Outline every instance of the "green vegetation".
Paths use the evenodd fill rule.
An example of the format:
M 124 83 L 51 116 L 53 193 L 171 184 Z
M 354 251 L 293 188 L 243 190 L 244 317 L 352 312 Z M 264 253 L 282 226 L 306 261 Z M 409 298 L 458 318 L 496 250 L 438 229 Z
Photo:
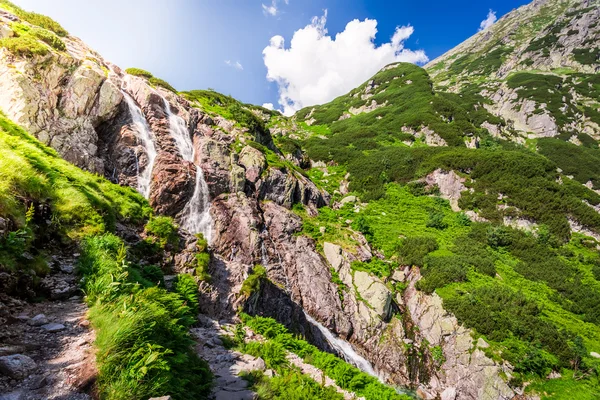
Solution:
M 149 220 L 145 227 L 145 233 L 151 237 L 153 242 L 158 243 L 160 247 L 164 249 L 168 245 L 175 248 L 178 246 L 179 238 L 178 233 L 178 229 L 171 217 L 161 216 L 155 216 Z
M 261 282 L 267 278 L 266 268 L 261 265 L 255 265 L 252 272 L 246 279 L 243 283 L 239 293 L 247 298 L 250 298 L 253 294 L 258 292 L 261 286 Z
M 153 74 L 145 70 L 138 68 L 126 68 L 125 72 L 131 75 L 145 78 L 149 79 L 153 77 Z
M 482 96 L 472 94 L 460 96 L 447 93 L 435 93 L 432 89 L 432 84 L 426 71 L 414 65 L 401 63 L 394 68 L 379 72 L 372 79 L 371 92 L 373 96 L 364 101 L 360 97 L 369 84 L 365 83 L 347 95 L 338 98 L 327 104 L 317 107 L 310 117 L 315 119 L 317 124 L 328 124 L 331 129 L 331 135 L 325 140 L 315 136 L 306 143 L 308 149 L 312 152 L 311 158 L 326 159 L 331 155 L 330 147 L 347 150 L 343 161 L 353 158 L 349 153 L 353 150 L 367 151 L 390 146 L 404 146 L 403 141 L 414 141 L 414 136 L 405 130 L 411 129 L 417 132 L 426 127 L 434 131 L 449 144 L 455 146 L 463 146 L 466 133 L 486 135 L 479 125 L 485 121 L 495 122 L 499 119 L 491 115 L 482 107 L 472 107 L 485 101 Z M 338 119 L 352 107 L 358 107 L 373 102 L 385 105 L 373 111 L 341 120 Z M 297 118 L 306 118 L 313 107 L 298 111 Z
M 162 79 L 154 77 L 149 78 L 149 83 L 154 86 L 158 86 L 166 89 L 174 93 L 178 93 L 178 91 L 172 86 L 169 83 Z
M 208 271 L 208 269 L 210 262 L 210 254 L 208 251 L 208 242 L 204 237 L 202 233 L 196 235 L 197 239 L 196 246 L 196 266 L 195 270 L 196 276 L 200 281 L 210 281 L 211 277 Z
M 600 63 L 600 48 L 593 49 L 592 48 L 588 49 L 573 49 L 573 53 L 575 60 L 581 64 L 588 65 L 592 65 Z
M 252 111 L 258 111 L 269 116 L 279 115 L 279 113 L 260 107 L 241 103 L 233 98 L 210 90 L 195 90 L 181 93 L 186 99 L 200 107 L 203 110 L 213 115 L 220 115 L 227 119 L 235 121 L 239 126 L 247 128 L 257 142 L 263 142 L 262 138 L 266 136 L 270 136 L 268 128 L 265 126 L 265 122 Z
M 194 341 L 189 337 L 188 328 L 194 323 L 198 301 L 197 286 L 191 275 L 179 276 L 173 294 L 155 286 L 147 287 L 136 280 L 127 259 L 127 251 L 122 241 L 114 235 L 107 234 L 83 240 L 82 254 L 79 260 L 79 272 L 84 276 L 84 289 L 90 310 L 89 317 L 97 333 L 96 343 L 99 374 L 97 386 L 101 398 L 120 399 L 145 399 L 169 394 L 175 399 L 194 399 L 205 398 L 210 391 L 212 378 L 208 365 L 195 354 L 193 348 Z
M 260 370 L 246 375 L 246 379 L 250 382 L 250 387 L 257 395 L 258 399 L 273 400 L 344 400 L 343 396 L 332 388 L 323 386 L 312 379 L 295 370 L 284 370 L 282 373 L 272 378 L 267 378 Z
M 596 148 L 587 148 L 582 146 L 578 146 L 571 143 L 556 139 L 539 139 L 538 144 L 539 152 L 556 163 L 558 167 L 562 169 L 564 174 L 573 176 L 575 180 L 583 184 L 591 181 L 596 188 L 600 187 L 600 151 Z M 589 196 L 593 196 L 594 200 L 590 201 L 595 205 L 600 203 L 600 196 L 593 192 L 589 192 Z
M 151 210 L 145 199 L 132 189 L 115 185 L 102 177 L 85 172 L 63 160 L 54 150 L 44 145 L 0 114 L 0 210 L 0 216 L 8 221 L 10 229 L 0 240 L 0 271 L 10 271 L 32 277 L 30 270 L 34 272 L 34 284 L 47 273 L 43 243 L 61 242 L 68 243 L 86 236 L 114 230 L 117 221 L 139 224 L 151 215 Z
M 19 36 L 17 37 L 12 37 L 0 39 L 0 47 L 4 47 L 13 54 L 24 57 L 43 56 L 49 53 L 49 48 L 33 37 L 27 36 Z
M 46 16 L 32 12 L 25 11 L 8 0 L 0 0 L 0 7 L 14 14 L 23 20 L 31 24 L 53 32 L 60 37 L 64 37 L 68 35 L 68 32 L 61 26 L 57 22 Z
M 129 68 L 124 71 L 131 75 L 141 77 L 147 79 L 149 83 L 153 86 L 158 86 L 168 90 L 174 93 L 179 93 L 176 89 L 164 80 L 153 76 L 153 74 L 145 70 L 138 68 Z
M 281 368 L 285 363 L 284 350 L 294 353 L 300 357 L 307 363 L 311 364 L 320 369 L 326 375 L 335 381 L 338 386 L 368 400 L 409 400 L 408 396 L 399 394 L 393 389 L 379 382 L 377 378 L 371 376 L 348 364 L 341 359 L 331 354 L 323 352 L 301 339 L 295 337 L 284 327 L 271 318 L 258 317 L 251 317 L 243 313 L 241 317 L 243 322 L 250 327 L 253 331 L 262 335 L 268 339 L 267 344 L 244 344 L 245 349 L 263 357 L 270 368 Z

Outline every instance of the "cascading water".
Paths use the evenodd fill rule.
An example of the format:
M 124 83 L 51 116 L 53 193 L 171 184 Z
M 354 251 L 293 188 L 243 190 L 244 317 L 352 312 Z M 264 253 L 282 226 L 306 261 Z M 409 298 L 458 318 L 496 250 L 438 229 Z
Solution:
M 194 191 L 192 197 L 186 205 L 182 212 L 181 221 L 181 226 L 192 233 L 202 233 L 209 244 L 212 237 L 212 219 L 209 212 L 210 205 L 209 200 L 209 192 L 202 169 L 196 165 L 196 179 Z M 169 121 L 171 134 L 175 141 L 182 158 L 187 161 L 194 163 L 195 152 L 191 138 L 185 122 L 180 116 L 172 113 L 169 102 L 163 97 L 165 108 Z
M 337 337 L 325 327 L 305 312 L 304 313 L 307 321 L 317 327 L 334 350 L 340 355 L 349 363 L 355 366 L 364 372 L 378 379 L 383 383 L 385 383 L 385 379 L 376 373 L 370 362 L 358 354 L 349 343 Z M 406 395 L 415 399 L 419 398 L 414 391 L 401 387 L 394 387 L 397 393 Z
M 315 325 L 323 335 L 327 341 L 337 353 L 341 355 L 346 361 L 355 366 L 364 372 L 379 379 L 381 379 L 374 370 L 370 362 L 358 354 L 349 343 L 337 337 L 325 327 L 305 312 L 305 315 L 309 323 Z
M 145 167 L 140 173 L 139 168 L 137 152 L 136 155 L 137 177 L 138 185 L 137 189 L 145 198 L 149 197 L 150 191 L 152 172 L 157 153 L 152 134 L 144 115 L 139 107 L 128 93 L 123 90 L 122 91 L 132 119 L 132 129 L 141 143 L 146 153 L 148 159 Z

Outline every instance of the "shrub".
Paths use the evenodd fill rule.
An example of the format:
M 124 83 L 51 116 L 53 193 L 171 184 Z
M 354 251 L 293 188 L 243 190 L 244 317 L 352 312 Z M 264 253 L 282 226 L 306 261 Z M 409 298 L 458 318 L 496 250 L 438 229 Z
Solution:
M 195 271 L 197 276 L 199 280 L 204 281 L 210 281 L 211 277 L 208 271 L 208 267 L 210 263 L 210 254 L 206 252 L 202 252 L 195 255 L 197 265 Z
M 425 265 L 421 270 L 423 277 L 423 279 L 417 283 L 417 288 L 431 294 L 436 289 L 445 286 L 450 283 L 457 282 L 462 282 L 466 280 L 468 267 L 460 257 L 454 256 L 434 257 L 428 256 L 425 259 Z
M 158 86 L 166 89 L 174 93 L 178 93 L 176 89 L 163 79 L 153 77 L 149 79 L 149 83 L 155 86 Z
M 49 53 L 49 49 L 33 37 L 27 36 L 21 36 L 17 37 L 12 37 L 0 39 L 0 47 L 4 47 L 12 53 L 23 57 L 44 56 Z
M 398 249 L 398 253 L 400 261 L 403 265 L 413 266 L 411 265 L 423 266 L 425 256 L 430 253 L 438 249 L 437 240 L 433 237 L 409 237 L 402 241 Z
M 148 79 L 153 78 L 153 74 L 145 70 L 137 68 L 126 68 L 125 72 L 131 75 L 146 78 Z
M 197 312 L 199 304 L 198 285 L 195 279 L 191 275 L 187 274 L 178 275 L 174 286 L 175 292 L 179 294 L 181 298 L 185 300 L 187 305 L 192 311 L 195 315 Z
M 449 226 L 448 225 L 444 220 L 444 214 L 441 212 L 437 212 L 433 211 L 435 212 L 430 212 L 428 222 L 427 220 L 426 226 L 430 228 L 440 229 L 441 230 L 445 229 Z
M 252 273 L 248 277 L 243 283 L 240 292 L 240 294 L 248 298 L 253 294 L 259 291 L 262 280 L 267 278 L 266 268 L 261 265 L 256 265 L 253 269 Z
M 22 9 L 11 2 L 7 0 L 0 0 L 0 8 L 4 8 L 18 16 L 20 18 L 28 22 L 33 25 L 49 30 L 53 32 L 59 36 L 64 37 L 68 35 L 68 32 L 59 24 L 55 21 L 48 17 L 34 12 L 29 12 Z
M 171 217 L 161 216 L 156 216 L 151 218 L 146 225 L 145 228 L 146 233 L 154 238 L 163 249 L 168 246 L 174 247 L 174 248 L 178 247 L 179 239 L 178 232 L 178 228 Z

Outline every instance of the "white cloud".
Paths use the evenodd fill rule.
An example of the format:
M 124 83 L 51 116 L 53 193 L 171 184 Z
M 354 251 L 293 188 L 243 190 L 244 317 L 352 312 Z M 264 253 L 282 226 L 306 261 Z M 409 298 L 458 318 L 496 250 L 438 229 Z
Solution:
M 289 48 L 285 49 L 285 39 L 279 35 L 271 38 L 270 43 L 263 51 L 264 61 L 268 71 L 266 79 L 278 83 L 280 95 L 279 102 L 288 116 L 303 107 L 328 102 L 358 86 L 372 76 L 387 64 L 400 61 L 416 63 L 424 63 L 429 60 L 423 50 L 414 51 L 404 47 L 404 41 L 415 32 L 412 26 L 398 27 L 389 42 L 376 47 L 374 41 L 377 31 L 377 21 L 368 19 L 363 21 L 353 20 L 346 25 L 345 30 L 333 38 L 326 33 L 327 13 L 326 9 L 322 17 L 314 17 L 309 25 L 295 32 L 291 40 Z
M 270 110 L 274 110 L 274 106 L 273 103 L 264 103 L 262 106 L 262 107 L 267 109 Z
M 270 6 L 263 3 L 262 5 L 263 13 L 266 15 L 275 16 L 278 14 L 277 1 L 275 0 L 273 0 Z
M 490 9 L 488 13 L 486 18 L 482 22 L 481 20 L 479 31 L 482 31 L 488 28 L 494 24 L 497 20 L 496 12 Z
M 234 61 L 229 60 L 225 60 L 225 64 L 239 70 L 243 70 L 244 69 L 241 63 L 238 61 L 232 62 Z
M 263 14 L 267 16 L 276 16 L 280 13 L 280 9 L 278 7 L 278 3 L 282 0 L 271 0 L 271 5 L 267 5 L 263 3 L 262 4 Z M 283 2 L 287 5 L 289 5 L 289 0 L 283 0 Z

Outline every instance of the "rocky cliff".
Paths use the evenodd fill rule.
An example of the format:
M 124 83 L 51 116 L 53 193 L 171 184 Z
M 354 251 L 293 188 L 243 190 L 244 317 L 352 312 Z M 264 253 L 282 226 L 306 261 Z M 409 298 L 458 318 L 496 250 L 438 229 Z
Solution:
M 535 391 L 524 396 L 522 376 L 535 380 L 504 353 L 554 357 L 542 339 L 543 354 L 514 346 L 465 314 L 467 305 L 446 309 L 464 295 L 477 304 L 478 283 L 502 286 L 526 257 L 515 250 L 498 250 L 508 239 L 495 231 L 508 217 L 547 224 L 556 242 L 571 235 L 567 217 L 597 233 L 597 216 L 587 220 L 589 204 L 600 202 L 588 192 L 552 204 L 564 220 L 554 221 L 544 206 L 525 206 L 516 189 L 492 174 L 508 160 L 530 159 L 503 142 L 557 136 L 597 138 L 600 133 L 593 96 L 598 72 L 597 43 L 600 33 L 597 1 L 536 1 L 508 15 L 424 69 L 403 64 L 388 66 L 365 84 L 325 106 L 306 108 L 290 119 L 212 92 L 197 91 L 178 93 L 134 70 L 124 70 L 106 61 L 74 36 L 60 37 L 64 47 L 38 43 L 44 52 L 21 52 L 7 46 L 0 47 L 0 110 L 71 163 L 143 193 L 156 213 L 175 217 L 187 231 L 185 248 L 173 255 L 175 271 L 197 273 L 195 233 L 203 233 L 210 243 L 211 260 L 200 286 L 200 312 L 223 323 L 235 321 L 239 311 L 272 317 L 325 350 L 340 353 L 317 324 L 353 346 L 357 353 L 369 362 L 380 379 L 392 385 L 412 388 L 425 399 L 506 399 L 536 397 Z M 555 166 L 536 158 L 530 165 L 532 173 L 518 164 L 510 172 L 510 181 L 543 189 L 527 194 L 527 200 L 561 190 Z M 424 262 L 422 257 L 435 251 L 461 254 L 460 266 L 444 261 L 456 270 L 444 272 L 443 283 L 427 291 L 435 259 Z M 11 12 L 0 9 L 0 39 L 18 38 L 35 27 Z M 427 250 L 427 235 L 439 241 L 418 259 L 403 253 L 408 239 L 416 237 Z M 243 284 L 259 264 L 266 268 L 266 279 L 255 293 L 242 293 Z M 463 235 L 472 247 L 490 249 L 494 257 L 460 253 L 452 242 Z M 474 156 L 484 140 L 498 158 L 495 169 Z M 557 288 L 540 283 L 524 290 L 533 297 Z M 550 83 L 549 96 L 538 99 L 536 78 Z M 566 306 L 571 296 L 557 307 L 579 322 L 581 313 Z M 470 232 L 471 221 L 495 224 Z M 408 184 L 403 196 L 397 198 L 395 184 Z M 551 372 L 567 366 L 557 362 L 541 369 Z M 597 346 L 595 334 L 585 337 L 586 345 Z M 527 328 L 505 328 L 517 337 Z M 544 281 L 520 270 L 529 282 Z M 461 148 L 448 156 L 438 148 Z M 572 279 L 593 279 L 589 271 Z M 482 333 L 497 342 L 490 348 Z M 563 110 L 568 119 L 559 119 L 556 109 Z M 377 221 L 394 216 L 387 226 Z M 459 269 L 460 278 L 446 278 Z M 422 202 L 416 209 L 407 201 Z M 482 265 L 494 270 L 484 274 Z

